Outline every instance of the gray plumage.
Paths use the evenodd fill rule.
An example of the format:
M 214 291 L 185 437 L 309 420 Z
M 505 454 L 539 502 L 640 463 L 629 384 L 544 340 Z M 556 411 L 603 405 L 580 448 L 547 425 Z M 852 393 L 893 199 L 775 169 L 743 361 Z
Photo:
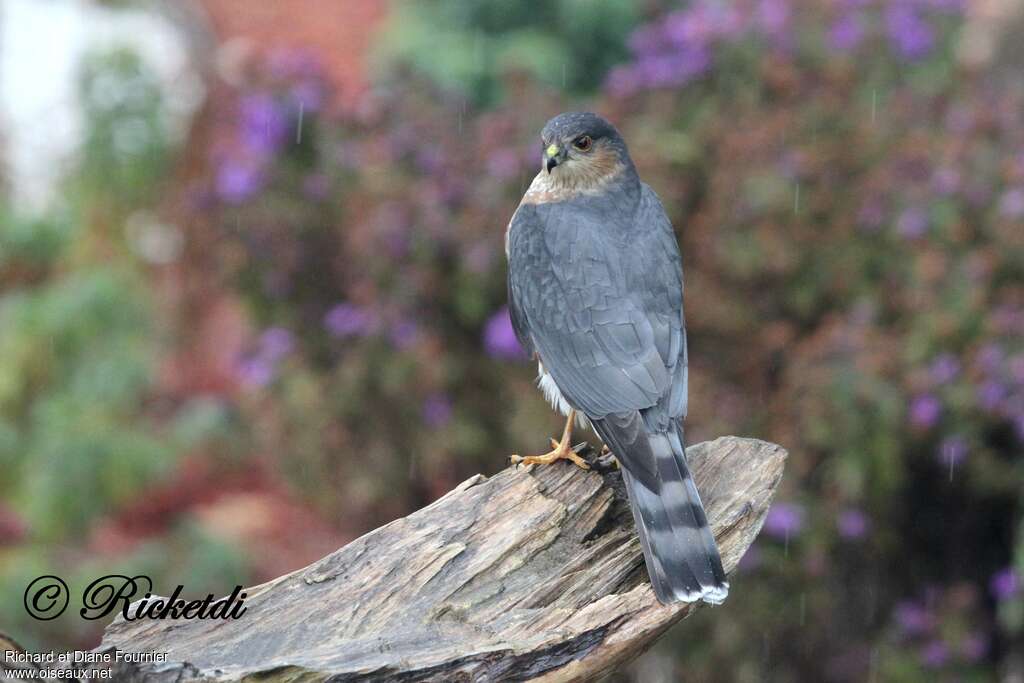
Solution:
M 656 194 L 639 179 L 624 142 L 611 124 L 593 114 L 564 114 L 550 121 L 542 133 L 544 148 L 553 151 L 511 221 L 507 237 L 510 309 L 513 327 L 524 348 L 535 354 L 563 401 L 587 417 L 595 430 L 619 459 L 653 587 L 662 603 L 702 600 L 719 603 L 729 591 L 719 554 L 686 462 L 683 420 L 687 409 L 687 349 L 684 323 L 681 255 L 670 222 Z

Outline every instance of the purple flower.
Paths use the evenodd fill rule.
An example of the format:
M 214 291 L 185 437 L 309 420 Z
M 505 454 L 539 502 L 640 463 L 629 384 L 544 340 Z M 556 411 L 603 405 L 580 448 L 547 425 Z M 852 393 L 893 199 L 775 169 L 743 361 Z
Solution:
M 893 614 L 894 619 L 903 633 L 910 636 L 920 635 L 930 631 L 934 628 L 935 620 L 932 614 L 924 607 L 917 602 L 909 601 L 901 601 L 895 606 Z
M 1000 382 L 996 380 L 986 380 L 980 386 L 977 391 L 977 395 L 979 404 L 984 410 L 991 411 L 995 411 L 1001 406 L 1007 395 L 1006 387 Z
M 958 374 L 960 370 L 960 363 L 955 355 L 948 353 L 943 353 L 936 357 L 929 367 L 929 375 L 932 382 L 938 385 L 946 384 L 954 379 Z
M 941 413 L 942 407 L 940 401 L 934 396 L 930 394 L 922 394 L 917 396 L 912 400 L 909 411 L 909 419 L 912 425 L 919 428 L 926 429 L 935 425 Z
M 389 256 L 396 260 L 405 260 L 410 250 L 410 236 L 407 230 L 402 227 L 396 226 L 389 229 L 385 229 L 382 233 L 381 238 Z
M 337 337 L 343 338 L 353 336 L 362 336 L 370 333 L 375 329 L 377 320 L 375 315 L 367 309 L 350 303 L 340 303 L 329 310 L 324 319 L 324 324 L 329 333 Z
M 638 28 L 632 32 L 628 40 L 628 46 L 633 54 L 641 57 L 653 54 L 659 50 L 663 45 L 661 27 L 654 24 L 648 24 Z M 672 13 L 665 18 L 666 23 L 672 21 Z
M 243 359 L 239 364 L 236 370 L 239 378 L 242 383 L 251 387 L 262 387 L 268 385 L 273 378 L 275 369 L 272 363 L 268 360 L 257 355 Z
M 263 181 L 261 173 L 254 165 L 235 160 L 227 160 L 218 167 L 215 182 L 215 191 L 220 199 L 231 204 L 239 204 L 250 198 L 261 189 Z
M 911 61 L 915 61 L 926 56 L 932 50 L 934 43 L 934 36 L 931 26 L 925 21 L 921 17 L 913 6 L 905 2 L 892 2 L 886 9 L 886 27 L 891 46 L 902 58 Z
M 854 508 L 848 508 L 840 513 L 837 519 L 837 527 L 840 535 L 844 538 L 852 540 L 863 538 L 869 530 L 870 524 L 867 516 L 861 510 Z
M 956 169 L 948 167 L 943 167 L 936 170 L 932 178 L 932 187 L 938 194 L 947 196 L 953 194 L 960 188 L 961 182 L 961 178 L 960 174 Z
M 954 467 L 960 465 L 967 457 L 969 450 L 966 440 L 962 436 L 954 435 L 946 438 L 940 443 L 938 455 L 940 462 L 947 467 Z
M 995 599 L 1000 602 L 1012 599 L 1019 594 L 1021 587 L 1020 577 L 1016 570 L 1012 567 L 1007 567 L 997 572 L 991 577 L 989 585 L 990 592 Z
M 431 428 L 439 428 L 444 426 L 451 420 L 453 409 L 451 401 L 449 397 L 442 393 L 432 393 L 424 401 L 422 408 L 422 414 L 424 422 Z
M 417 344 L 421 336 L 419 326 L 414 320 L 406 319 L 397 322 L 391 326 L 388 335 L 389 340 L 396 348 L 404 350 L 411 348 Z
M 663 33 L 668 40 L 676 46 L 681 47 L 696 44 L 707 44 L 713 35 L 713 29 L 703 5 L 692 5 L 688 10 L 673 12 L 667 15 L 663 23 Z
M 923 647 L 920 654 L 922 663 L 929 668 L 940 668 L 949 660 L 949 650 L 947 645 L 942 640 L 932 640 Z
M 291 332 L 285 328 L 277 327 L 272 327 L 264 331 L 260 336 L 258 345 L 260 350 L 260 356 L 265 359 L 271 362 L 275 362 L 291 353 L 294 348 L 294 338 Z
M 763 527 L 765 533 L 771 537 L 787 539 L 799 533 L 804 528 L 805 514 L 804 508 L 798 504 L 779 502 L 772 505 L 766 517 Z
M 1008 218 L 1017 219 L 1024 217 L 1024 188 L 1016 187 L 1005 192 L 1000 201 L 999 208 L 1002 215 Z
M 636 65 L 637 78 L 646 86 L 650 88 L 657 88 L 683 85 L 707 70 L 710 64 L 710 54 L 706 48 L 697 46 L 681 49 L 669 56 L 662 55 L 643 58 Z
M 431 144 L 422 146 L 417 149 L 415 157 L 415 162 L 419 170 L 427 174 L 435 174 L 439 173 L 445 168 L 446 158 L 443 148 L 438 145 Z
M 710 50 L 703 46 L 694 46 L 694 47 L 680 51 L 677 58 L 677 63 L 679 82 L 684 83 L 706 72 L 709 68 L 711 64 L 711 54 Z
M 837 52 L 847 52 L 853 50 L 862 42 L 864 35 L 864 27 L 859 17 L 852 13 L 846 13 L 833 23 L 828 32 L 827 41 L 829 48 Z
M 307 79 L 295 85 L 290 92 L 290 97 L 305 114 L 313 113 L 320 110 L 325 99 L 325 91 L 323 85 L 319 81 Z
M 904 210 L 900 215 L 897 221 L 897 230 L 900 235 L 906 238 L 911 239 L 919 238 L 926 233 L 929 227 L 929 221 L 927 213 L 922 209 L 918 207 L 912 207 Z
M 243 97 L 240 103 L 240 139 L 247 149 L 260 154 L 272 154 L 279 150 L 289 136 L 289 120 L 279 103 L 270 94 L 258 93 Z
M 726 3 L 716 3 L 706 6 L 708 13 L 712 16 L 716 37 L 724 39 L 738 38 L 746 29 L 744 15 L 737 6 Z
M 790 8 L 788 0 L 760 0 L 757 6 L 756 13 L 757 22 L 765 34 L 774 37 L 780 37 L 788 23 L 790 15 Z
M 495 358 L 514 360 L 520 360 L 525 358 L 525 353 L 518 341 L 512 326 L 508 308 L 503 307 L 493 315 L 486 323 L 483 336 L 484 348 L 489 355 Z
M 743 17 L 736 8 L 720 3 L 692 3 L 686 10 L 673 12 L 667 16 L 663 22 L 664 36 L 675 46 L 709 46 L 715 39 L 734 37 L 743 31 Z

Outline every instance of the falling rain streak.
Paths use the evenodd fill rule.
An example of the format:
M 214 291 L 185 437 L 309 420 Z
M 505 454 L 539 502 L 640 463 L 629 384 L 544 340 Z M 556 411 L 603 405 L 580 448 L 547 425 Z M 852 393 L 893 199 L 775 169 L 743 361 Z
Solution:
M 943 445 L 944 454 L 943 454 L 946 460 L 949 464 L 949 481 L 953 483 L 954 475 L 954 471 L 956 460 L 955 445 L 952 443 L 947 443 Z

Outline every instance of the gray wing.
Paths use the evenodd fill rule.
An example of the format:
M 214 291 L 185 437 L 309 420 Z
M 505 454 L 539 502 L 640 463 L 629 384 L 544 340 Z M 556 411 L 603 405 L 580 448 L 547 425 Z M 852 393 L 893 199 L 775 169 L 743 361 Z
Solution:
M 529 229 L 528 224 L 536 221 L 536 215 L 531 206 L 526 205 L 520 207 L 513 215 L 508 228 L 509 252 L 508 303 L 511 322 L 515 335 L 529 358 L 534 356 L 535 350 L 529 331 L 527 318 L 520 302 L 521 295 L 516 287 L 512 276 L 511 247 L 513 236 L 524 230 L 524 225 Z
M 657 197 L 645 184 L 636 214 L 618 219 L 631 221 L 629 225 L 609 225 L 607 217 L 618 215 L 613 207 L 590 204 L 582 208 L 572 202 L 519 208 L 510 235 L 510 297 L 514 323 L 535 350 L 568 402 L 592 418 L 637 411 L 663 428 L 686 412 L 686 342 L 683 322 L 681 258 L 671 225 Z

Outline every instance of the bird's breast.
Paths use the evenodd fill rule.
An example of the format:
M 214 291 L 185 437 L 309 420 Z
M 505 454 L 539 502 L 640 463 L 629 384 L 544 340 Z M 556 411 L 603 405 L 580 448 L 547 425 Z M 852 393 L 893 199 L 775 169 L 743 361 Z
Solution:
M 546 370 L 542 362 L 538 362 L 538 385 L 547 400 L 555 410 L 568 417 L 568 415 L 573 408 L 565 398 L 553 377 Z M 577 411 L 576 418 L 577 425 L 582 428 L 589 428 L 589 421 L 582 412 Z

